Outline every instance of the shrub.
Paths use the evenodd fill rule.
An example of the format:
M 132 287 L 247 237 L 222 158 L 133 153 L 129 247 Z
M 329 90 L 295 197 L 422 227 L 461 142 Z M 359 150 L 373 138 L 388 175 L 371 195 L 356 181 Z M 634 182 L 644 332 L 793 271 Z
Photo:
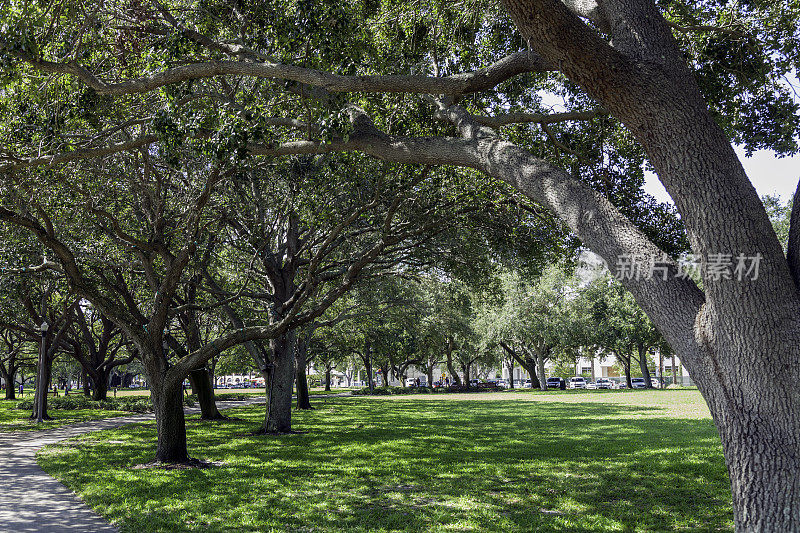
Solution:
M 375 389 L 371 394 L 369 388 L 365 388 L 353 390 L 351 394 L 358 395 L 400 395 L 423 394 L 429 394 L 434 392 L 433 390 L 427 387 L 409 387 L 405 388 L 401 387 L 380 387 Z
M 216 401 L 242 401 L 246 400 L 251 396 L 246 394 L 240 393 L 223 393 L 219 394 L 215 394 Z
M 110 398 L 105 400 L 95 401 L 88 397 L 79 395 L 56 397 L 49 397 L 47 403 L 47 408 L 54 410 L 108 410 L 141 413 L 151 412 L 153 410 L 151 398 L 147 397 L 132 397 Z M 23 410 L 33 410 L 33 399 L 27 399 L 21 401 L 16 404 L 16 409 Z M 186 406 L 191 407 L 195 406 L 197 397 L 185 396 L 183 402 Z

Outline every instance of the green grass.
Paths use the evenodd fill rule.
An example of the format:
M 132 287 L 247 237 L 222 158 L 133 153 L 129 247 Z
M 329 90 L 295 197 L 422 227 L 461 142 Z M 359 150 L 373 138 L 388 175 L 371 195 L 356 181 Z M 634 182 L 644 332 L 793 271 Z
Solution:
M 49 409 L 48 414 L 54 419 L 39 424 L 29 419 L 32 411 L 15 409 L 15 406 L 22 400 L 0 400 L 0 433 L 50 429 L 89 420 L 129 415 L 130 413 L 119 411 L 111 411 L 90 409 L 62 410 Z M 24 399 L 29 399 L 27 393 Z
M 239 421 L 209 423 L 191 419 L 188 429 L 192 455 L 222 464 L 206 470 L 158 470 L 130 468 L 153 458 L 154 425 L 142 424 L 86 436 L 44 449 L 38 457 L 43 468 L 81 495 L 87 503 L 126 532 L 179 531 L 301 531 L 305 532 L 454 531 L 732 531 L 730 491 L 717 434 L 700 395 L 695 391 L 589 392 L 584 394 L 512 395 L 501 393 L 438 396 L 337 398 L 317 400 L 314 412 L 295 412 L 295 426 L 305 434 L 280 437 L 243 436 L 258 426 L 264 408 L 249 407 L 233 410 Z

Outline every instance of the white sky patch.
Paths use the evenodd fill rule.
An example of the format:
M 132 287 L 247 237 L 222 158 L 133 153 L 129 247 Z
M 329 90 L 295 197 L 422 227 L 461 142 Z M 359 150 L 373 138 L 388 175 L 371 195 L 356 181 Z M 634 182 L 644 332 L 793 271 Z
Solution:
M 788 201 L 793 195 L 800 177 L 800 155 L 778 158 L 772 151 L 762 150 L 753 153 L 751 157 L 747 158 L 743 149 L 737 146 L 736 151 L 753 185 L 760 196 L 769 195 L 779 195 L 784 201 Z M 654 173 L 646 172 L 644 190 L 661 202 L 674 203 Z

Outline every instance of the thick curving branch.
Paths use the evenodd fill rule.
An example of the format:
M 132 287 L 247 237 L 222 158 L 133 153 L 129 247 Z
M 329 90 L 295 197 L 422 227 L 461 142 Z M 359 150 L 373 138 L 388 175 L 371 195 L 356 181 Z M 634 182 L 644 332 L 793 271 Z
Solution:
M 221 60 L 192 63 L 166 69 L 146 76 L 118 81 L 108 81 L 75 62 L 59 63 L 43 60 L 27 53 L 9 49 L 4 41 L 0 40 L 0 49 L 42 72 L 54 74 L 64 74 L 76 77 L 100 94 L 115 96 L 144 93 L 185 81 L 230 75 L 287 80 L 325 89 L 330 92 L 366 92 L 443 94 L 454 95 L 472 93 L 490 89 L 502 82 L 521 73 L 551 71 L 554 67 L 530 50 L 517 52 L 477 71 L 443 77 L 432 77 L 420 75 L 370 75 L 348 76 L 274 62 L 252 62 Z
M 81 149 L 57 154 L 26 159 L 16 159 L 12 162 L 0 165 L 0 173 L 6 172 L 12 170 L 19 170 L 30 167 L 55 165 L 83 160 L 98 159 L 110 155 L 126 151 L 134 150 L 156 142 L 159 138 L 151 134 L 120 143 L 112 144 L 102 147 Z
M 472 118 L 478 123 L 493 128 L 498 128 L 509 125 L 530 123 L 541 124 L 550 124 L 571 121 L 579 121 L 590 120 L 599 116 L 607 114 L 602 110 L 595 110 L 591 111 L 578 111 L 546 114 L 518 112 L 501 114 L 492 116 L 486 116 L 476 115 Z

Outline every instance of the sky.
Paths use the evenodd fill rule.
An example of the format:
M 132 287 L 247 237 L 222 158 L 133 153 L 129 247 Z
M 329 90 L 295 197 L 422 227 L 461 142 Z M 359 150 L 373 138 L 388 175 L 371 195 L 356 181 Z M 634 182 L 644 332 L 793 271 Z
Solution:
M 800 154 L 792 157 L 776 158 L 773 152 L 765 150 L 754 152 L 750 158 L 745 157 L 744 149 L 738 148 L 736 150 L 750 179 L 760 196 L 778 194 L 784 202 L 789 200 L 795 192 L 800 175 Z M 660 201 L 673 203 L 671 199 L 655 175 L 648 172 L 644 190 Z
M 761 150 L 754 152 L 750 158 L 746 158 L 744 149 L 737 147 L 736 151 L 750 179 L 760 196 L 778 194 L 785 202 L 792 198 L 800 178 L 800 154 L 792 157 L 777 158 L 771 150 Z M 655 174 L 647 173 L 644 189 L 658 200 L 663 202 L 674 203 L 661 184 Z M 539 91 L 543 105 L 549 107 L 555 112 L 562 112 L 567 110 L 562 98 L 546 91 Z M 794 86 L 800 86 L 796 76 L 789 77 L 795 81 Z

